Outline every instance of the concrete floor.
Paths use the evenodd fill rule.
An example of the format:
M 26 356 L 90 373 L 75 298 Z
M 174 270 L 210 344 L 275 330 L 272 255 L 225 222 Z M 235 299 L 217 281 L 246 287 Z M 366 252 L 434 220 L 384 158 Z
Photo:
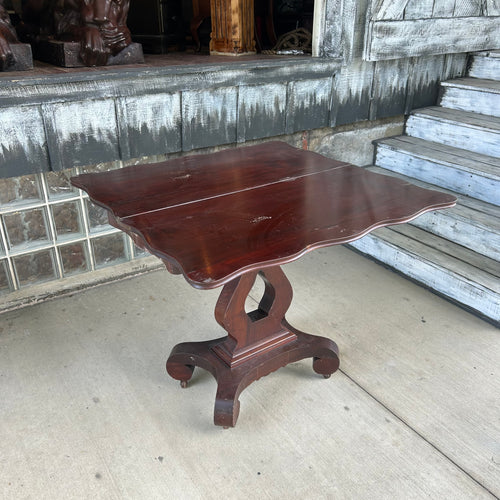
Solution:
M 181 278 L 159 271 L 0 315 L 0 499 L 226 499 L 479 499 L 500 496 L 500 335 L 498 329 L 345 248 L 337 247 L 313 252 L 284 268 L 296 291 L 287 319 L 299 329 L 333 338 L 341 349 L 341 370 L 327 380 L 313 373 L 309 359 L 293 364 L 254 383 L 241 394 L 241 414 L 235 429 L 224 430 L 211 424 L 216 383 L 208 373 L 197 369 L 188 389 L 184 390 L 164 372 L 164 362 L 172 346 L 180 341 L 213 338 L 223 333 L 212 316 L 219 291 L 197 291 Z

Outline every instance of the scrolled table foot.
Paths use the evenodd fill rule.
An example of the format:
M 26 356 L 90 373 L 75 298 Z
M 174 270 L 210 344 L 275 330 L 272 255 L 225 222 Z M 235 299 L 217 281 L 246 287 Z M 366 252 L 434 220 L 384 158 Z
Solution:
M 182 362 L 177 362 L 171 358 L 167 362 L 166 367 L 167 371 L 171 377 L 180 381 L 181 388 L 185 388 L 188 386 L 188 382 L 191 378 L 194 371 L 195 366 L 186 364 Z
M 313 357 L 313 370 L 317 373 L 321 375 L 325 378 L 329 378 L 339 367 L 339 359 L 335 352 L 332 351 L 329 357 Z
M 214 411 L 214 424 L 226 428 L 235 426 L 239 415 L 240 407 L 240 403 L 236 395 L 228 395 L 224 389 L 221 391 L 219 387 L 216 397 Z

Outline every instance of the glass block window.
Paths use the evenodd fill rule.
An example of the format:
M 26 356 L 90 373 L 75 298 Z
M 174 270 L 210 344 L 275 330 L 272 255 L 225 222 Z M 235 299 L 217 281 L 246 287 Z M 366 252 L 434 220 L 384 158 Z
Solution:
M 149 255 L 134 244 L 128 236 L 109 225 L 106 211 L 90 202 L 86 194 L 70 185 L 69 178 L 84 170 L 73 169 L 65 171 L 30 175 L 12 179 L 0 179 L 0 295 L 36 284 L 89 272 L 99 268 L 113 265 Z

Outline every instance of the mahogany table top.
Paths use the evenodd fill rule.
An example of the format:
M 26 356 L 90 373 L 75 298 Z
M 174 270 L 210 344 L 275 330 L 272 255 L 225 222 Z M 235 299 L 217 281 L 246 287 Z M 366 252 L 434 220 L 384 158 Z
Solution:
M 111 223 L 130 234 L 151 252 L 182 272 L 189 283 L 198 288 L 215 288 L 248 271 L 287 263 L 316 248 L 353 241 L 379 227 L 406 222 L 427 211 L 454 206 L 456 200 L 453 196 L 415 186 L 396 178 L 374 173 L 362 168 L 329 159 L 312 152 L 300 150 L 280 142 L 270 142 L 254 146 L 237 148 L 206 155 L 195 155 L 153 164 L 139 165 L 97 174 L 84 174 L 72 178 L 71 182 L 88 193 L 92 201 L 108 210 Z

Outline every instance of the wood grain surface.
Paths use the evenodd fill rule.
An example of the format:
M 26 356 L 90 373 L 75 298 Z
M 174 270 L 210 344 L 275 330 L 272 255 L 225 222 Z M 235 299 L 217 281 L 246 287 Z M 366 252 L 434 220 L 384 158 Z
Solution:
M 246 272 L 287 263 L 316 248 L 353 241 L 379 227 L 406 222 L 427 211 L 453 206 L 456 200 L 454 196 L 421 188 L 396 178 L 380 175 L 361 168 L 331 160 L 314 153 L 299 150 L 279 141 L 254 146 L 229 150 L 209 155 L 199 155 L 151 165 L 136 166 L 100 174 L 87 174 L 71 179 L 74 185 L 88 192 L 92 200 L 110 211 L 110 222 L 133 236 L 135 240 L 183 274 L 192 286 L 207 289 L 217 287 Z

